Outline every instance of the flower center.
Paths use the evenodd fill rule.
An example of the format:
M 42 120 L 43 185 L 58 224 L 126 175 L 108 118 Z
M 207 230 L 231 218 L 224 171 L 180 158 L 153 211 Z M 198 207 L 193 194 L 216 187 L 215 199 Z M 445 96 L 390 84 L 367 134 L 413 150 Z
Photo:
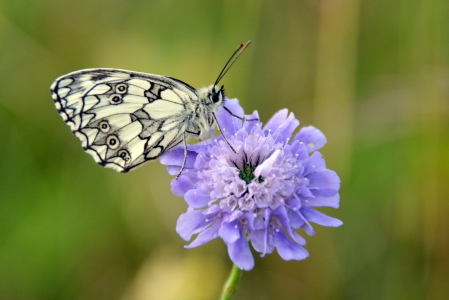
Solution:
M 255 167 L 247 164 L 244 164 L 244 165 L 242 169 L 239 169 L 239 177 L 243 180 L 248 184 L 254 179 L 255 179 L 255 177 L 254 173 Z M 261 176 L 260 176 L 255 180 L 259 183 L 262 183 L 264 180 L 265 179 Z

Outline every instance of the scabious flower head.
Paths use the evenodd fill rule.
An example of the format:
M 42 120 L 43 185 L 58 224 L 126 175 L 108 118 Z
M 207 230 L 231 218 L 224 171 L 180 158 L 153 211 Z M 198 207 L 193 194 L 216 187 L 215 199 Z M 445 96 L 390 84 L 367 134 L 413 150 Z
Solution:
M 284 260 L 301 260 L 307 257 L 308 253 L 303 247 L 306 242 L 295 230 L 301 228 L 309 235 L 315 234 L 311 222 L 325 226 L 341 226 L 341 221 L 318 212 L 314 207 L 326 206 L 337 208 L 339 204 L 339 195 L 340 179 L 336 173 L 326 168 L 325 162 L 320 153 L 315 151 L 326 144 L 326 138 L 319 130 L 311 126 L 302 128 L 292 139 L 293 132 L 299 124 L 293 114 L 284 109 L 275 114 L 264 127 L 258 119 L 256 111 L 243 122 L 232 116 L 223 109 L 219 109 L 217 118 L 223 132 L 236 153 L 227 145 L 222 136 L 212 138 L 196 145 L 188 145 L 187 161 L 182 174 L 171 182 L 173 194 L 184 197 L 189 207 L 186 213 L 181 215 L 177 223 L 177 231 L 184 240 L 190 240 L 194 234 L 198 234 L 195 240 L 186 247 L 190 248 L 202 245 L 218 237 L 222 239 L 227 246 L 230 258 L 240 269 L 249 270 L 254 267 L 254 260 L 249 245 L 250 241 L 255 251 L 263 256 L 276 250 Z M 184 158 L 184 147 L 179 147 L 161 156 L 161 162 L 166 165 L 171 175 L 178 174 Z M 235 114 L 243 116 L 243 110 L 236 99 L 227 99 L 226 107 Z

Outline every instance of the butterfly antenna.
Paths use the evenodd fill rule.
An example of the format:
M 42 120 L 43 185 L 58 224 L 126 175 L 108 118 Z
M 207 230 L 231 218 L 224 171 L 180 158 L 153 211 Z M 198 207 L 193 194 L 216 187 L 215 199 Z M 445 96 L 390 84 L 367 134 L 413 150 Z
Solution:
M 242 53 L 252 42 L 250 39 L 248 42 L 240 44 L 238 48 L 235 51 L 227 62 L 217 78 L 214 84 L 215 87 L 219 82 L 229 70 L 234 63 L 237 59 Z

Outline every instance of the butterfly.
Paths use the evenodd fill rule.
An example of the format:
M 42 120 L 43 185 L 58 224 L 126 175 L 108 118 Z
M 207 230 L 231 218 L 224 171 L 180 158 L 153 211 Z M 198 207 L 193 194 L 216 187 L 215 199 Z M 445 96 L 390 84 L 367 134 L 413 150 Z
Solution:
M 56 109 L 64 121 L 81 141 L 82 148 L 92 156 L 97 163 L 104 167 L 111 168 L 119 172 L 127 172 L 150 160 L 154 160 L 167 151 L 184 142 L 184 161 L 178 176 L 180 175 L 185 165 L 187 151 L 186 140 L 193 135 L 199 139 L 205 139 L 215 124 L 221 130 L 216 118 L 217 110 L 222 106 L 234 117 L 243 118 L 235 115 L 224 106 L 225 91 L 224 86 L 218 87 L 217 85 L 235 61 L 252 41 L 240 45 L 227 62 L 213 85 L 197 89 L 177 79 L 165 76 L 111 68 L 85 69 L 69 73 L 58 78 L 51 84 L 51 93 Z M 223 136 L 228 145 L 234 150 L 225 137 Z

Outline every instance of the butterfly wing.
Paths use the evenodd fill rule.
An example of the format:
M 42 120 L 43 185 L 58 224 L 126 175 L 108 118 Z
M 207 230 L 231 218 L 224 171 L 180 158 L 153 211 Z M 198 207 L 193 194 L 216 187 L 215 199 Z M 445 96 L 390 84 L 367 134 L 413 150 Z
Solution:
M 86 69 L 67 74 L 55 80 L 51 87 L 52 95 L 57 109 L 62 118 L 70 127 L 72 131 L 80 140 L 85 151 L 92 155 L 96 162 L 105 167 L 109 167 L 121 172 L 126 172 L 148 161 L 154 159 L 183 141 L 192 116 L 192 102 L 197 101 L 198 97 L 194 88 L 180 81 L 165 76 L 114 69 Z

